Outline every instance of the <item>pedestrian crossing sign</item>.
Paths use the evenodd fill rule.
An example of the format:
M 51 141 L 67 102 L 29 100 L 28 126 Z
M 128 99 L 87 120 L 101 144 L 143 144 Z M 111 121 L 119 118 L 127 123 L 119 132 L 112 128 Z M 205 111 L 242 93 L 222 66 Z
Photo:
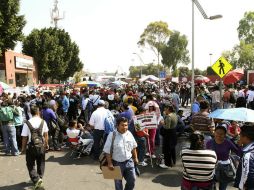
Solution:
M 219 58 L 212 66 L 213 71 L 222 78 L 232 69 L 232 66 L 223 56 Z

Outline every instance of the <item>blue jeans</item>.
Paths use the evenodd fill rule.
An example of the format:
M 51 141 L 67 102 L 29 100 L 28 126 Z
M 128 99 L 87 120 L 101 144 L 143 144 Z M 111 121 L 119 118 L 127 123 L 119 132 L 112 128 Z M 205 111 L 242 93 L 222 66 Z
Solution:
M 132 159 L 128 160 L 124 162 L 121 162 L 113 161 L 113 165 L 116 166 L 120 166 L 122 175 L 125 180 L 126 180 L 126 184 L 124 190 L 134 190 L 136 177 L 134 163 Z M 123 190 L 123 187 L 122 180 L 115 180 L 115 190 Z
M 138 137 L 136 138 L 138 146 L 137 145 L 138 157 L 139 162 L 143 162 L 144 160 L 145 155 L 146 151 L 146 137 Z
M 219 190 L 226 190 L 228 185 L 228 182 L 219 182 Z
M 16 135 L 16 130 L 15 126 L 11 125 L 2 125 L 1 129 L 2 129 L 4 143 L 5 149 L 5 153 L 8 154 L 9 154 L 11 151 L 12 155 L 17 155 L 19 152 L 17 144 Z

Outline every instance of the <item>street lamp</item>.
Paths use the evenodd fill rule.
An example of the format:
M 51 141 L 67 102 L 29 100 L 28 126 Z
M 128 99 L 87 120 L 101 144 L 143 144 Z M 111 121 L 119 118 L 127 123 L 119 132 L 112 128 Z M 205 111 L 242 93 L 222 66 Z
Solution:
M 140 78 L 142 78 L 142 65 L 144 65 L 143 59 L 142 59 L 140 55 L 134 52 L 133 54 L 137 55 L 139 58 L 141 63 L 140 66 Z
M 212 55 L 214 54 L 210 53 L 209 56 L 210 54 L 210 68 L 212 65 Z
M 204 18 L 205 19 L 213 20 L 217 19 L 222 18 L 222 15 L 216 15 L 208 17 L 204 10 L 198 1 L 199 0 L 192 0 L 192 69 L 191 86 L 191 102 L 193 105 L 194 99 L 194 10 L 195 4 L 197 8 Z

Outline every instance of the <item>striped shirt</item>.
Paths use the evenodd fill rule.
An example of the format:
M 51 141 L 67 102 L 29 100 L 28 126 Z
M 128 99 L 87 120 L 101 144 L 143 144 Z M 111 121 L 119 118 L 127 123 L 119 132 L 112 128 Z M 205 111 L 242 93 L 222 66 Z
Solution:
M 212 180 L 214 175 L 215 166 L 217 159 L 216 153 L 214 151 L 210 150 L 195 150 L 185 149 L 181 151 L 181 157 L 184 170 L 183 171 L 183 178 L 190 181 L 205 182 Z

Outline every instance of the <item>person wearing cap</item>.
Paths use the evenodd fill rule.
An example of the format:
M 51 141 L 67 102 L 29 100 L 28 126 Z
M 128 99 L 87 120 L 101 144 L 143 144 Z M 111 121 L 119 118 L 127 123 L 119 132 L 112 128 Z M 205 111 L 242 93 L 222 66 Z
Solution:
M 204 138 L 203 134 L 198 131 L 195 131 L 194 133 L 190 135 L 189 139 L 190 143 L 190 148 L 188 149 L 183 149 L 180 153 L 180 155 L 182 162 L 184 170 L 183 171 L 183 177 L 181 185 L 181 189 L 184 190 L 189 190 L 202 188 L 203 189 L 211 189 L 214 184 L 213 178 L 214 178 L 215 165 L 216 165 L 217 158 L 216 154 L 213 150 L 209 150 L 205 149 L 204 144 Z
M 104 124 L 105 119 L 110 111 L 106 109 L 105 108 L 105 101 L 100 99 L 98 102 L 98 104 L 97 109 L 93 112 L 89 121 L 89 125 L 95 130 L 93 130 L 94 146 L 93 148 L 94 152 L 94 159 L 98 159 L 102 149 L 101 141 L 103 140 L 104 136 L 105 125 Z
M 239 144 L 241 146 L 243 146 L 243 155 L 241 159 L 237 170 L 236 177 L 234 185 L 234 187 L 238 188 L 241 190 L 245 189 L 246 190 L 253 190 L 254 188 L 254 127 L 253 123 L 251 126 L 245 125 L 241 127 L 240 137 Z
M 209 140 L 206 145 L 206 148 L 215 151 L 218 159 L 218 163 L 220 167 L 217 167 L 216 174 L 216 178 L 219 183 L 219 190 L 226 190 L 229 182 L 230 182 L 228 178 L 225 175 L 223 171 L 224 170 L 228 167 L 229 167 L 230 163 L 229 157 L 231 151 L 235 153 L 239 156 L 241 155 L 241 151 L 240 147 L 237 147 L 233 142 L 226 138 L 227 130 L 227 125 L 224 123 L 220 123 L 215 129 L 214 135 L 214 139 Z

